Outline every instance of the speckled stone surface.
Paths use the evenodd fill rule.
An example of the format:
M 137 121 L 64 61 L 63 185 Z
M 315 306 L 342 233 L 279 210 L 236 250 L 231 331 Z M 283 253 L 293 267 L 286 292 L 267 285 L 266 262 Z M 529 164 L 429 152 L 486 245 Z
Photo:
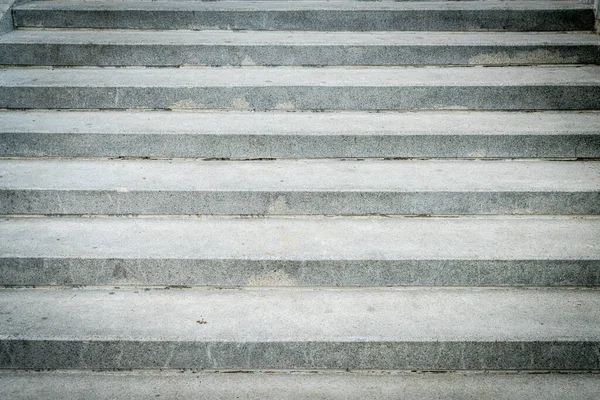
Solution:
M 129 1 L 125 2 L 103 1 L 35 1 L 18 7 L 15 11 L 15 24 L 20 27 L 71 27 L 94 28 L 161 29 L 234 29 L 344 31 L 411 30 L 438 30 L 442 31 L 465 30 L 563 31 L 568 30 L 592 30 L 594 25 L 593 5 L 572 1 L 536 1 L 514 2 L 491 1 L 479 2 L 409 2 L 307 1 L 290 3 L 286 1 L 248 2 L 239 1 L 219 2 L 179 1 Z
M 152 1 L 30 1 L 15 7 L 16 30 L 0 37 L 0 267 L 0 398 L 138 397 L 314 397 L 317 388 L 323 398 L 415 397 L 422 398 L 596 398 L 600 384 L 600 141 L 600 45 L 594 30 L 593 5 L 575 1 Z M 76 159 L 68 157 L 154 157 L 162 160 Z M 7 0 L 0 0 L 0 19 L 7 16 Z M 535 160 L 507 161 L 478 159 L 522 157 Z M 414 160 L 431 157 L 466 158 L 470 160 Z M 251 374 L 218 374 L 213 371 L 256 371 Z
M 547 33 L 450 32 L 297 32 L 223 31 L 181 31 L 107 30 L 91 31 L 67 30 L 17 30 L 0 37 L 0 64 L 12 65 L 73 66 L 178 66 L 182 65 L 251 66 L 301 65 L 307 66 L 370 65 L 478 65 L 600 64 L 600 38 L 592 32 L 578 32 L 569 34 Z
M 284 217 L 250 218 L 220 217 L 67 218 L 8 218 L 0 222 L 0 267 L 1 285 L 199 285 L 222 286 L 388 286 L 406 285 L 427 286 L 600 286 L 600 250 L 598 240 L 600 225 L 597 217 L 505 217 L 466 218 Z
M 397 399 L 399 392 L 408 397 L 426 400 L 441 400 L 488 399 L 511 400 L 522 398 L 546 400 L 596 400 L 600 387 L 600 376 L 596 374 L 553 374 L 456 372 L 438 373 L 376 371 L 368 373 L 356 371 L 348 372 L 309 372 L 269 371 L 261 372 L 239 371 L 214 372 L 182 371 L 137 371 L 106 372 L 78 371 L 0 371 L 0 394 L 6 399 L 13 400 L 38 399 L 41 392 L 46 399 L 83 398 L 95 400 L 167 398 L 195 398 L 200 394 L 203 398 L 218 399 L 229 399 L 237 397 L 248 399 L 319 399 L 323 400 L 376 398 L 381 399 Z
M 0 309 L 3 322 L 0 326 L 0 366 L 5 368 L 118 369 L 140 368 L 279 369 L 338 369 L 535 370 L 600 369 L 600 330 L 600 296 L 593 289 L 451 289 L 396 289 L 319 290 L 311 289 L 213 290 L 33 289 L 5 289 L 0 291 Z
M 232 161 L 158 160 L 40 160 L 0 160 L 0 214 L 158 214 L 291 215 L 330 214 L 353 215 L 393 214 L 408 215 L 526 214 L 600 214 L 600 162 L 459 161 L 375 160 L 355 161 L 321 160 Z
M 213 158 L 329 158 L 395 157 L 532 158 L 600 158 L 600 112 L 502 112 L 428 111 L 396 113 L 342 112 L 318 113 L 207 111 L 133 112 L 104 110 L 103 112 L 7 111 L 0 113 L 0 155 L 11 157 L 61 156 L 66 157 L 190 157 Z
M 182 68 L 79 68 L 60 69 L 40 68 L 0 70 L 0 108 L 52 108 L 168 109 L 183 108 L 193 109 L 280 110 L 386 110 L 423 109 L 480 109 L 509 110 L 600 109 L 600 66 L 571 67 L 424 67 L 420 68 L 400 67 L 348 67 L 312 68 L 286 67 L 212 68 L 208 67 Z

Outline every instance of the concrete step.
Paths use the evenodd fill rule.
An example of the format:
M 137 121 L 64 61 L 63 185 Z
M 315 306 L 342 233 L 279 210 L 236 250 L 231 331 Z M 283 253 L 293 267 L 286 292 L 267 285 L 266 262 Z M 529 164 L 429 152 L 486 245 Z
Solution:
M 600 219 L 596 217 L 472 217 L 450 218 L 367 217 L 305 217 L 252 218 L 230 217 L 95 217 L 5 218 L 0 221 L 0 285 L 153 285 L 264 286 L 393 286 L 402 285 L 505 286 L 600 286 Z
M 264 373 L 244 371 L 203 372 L 189 371 L 42 371 L 0 371 L 0 382 L 4 399 L 10 400 L 38 399 L 41 392 L 48 399 L 89 399 L 94 400 L 168 398 L 194 398 L 200 393 L 206 399 L 231 399 L 237 397 L 256 400 L 267 399 L 363 399 L 367 398 L 388 399 L 398 399 L 398 392 L 409 398 L 432 400 L 486 399 L 510 400 L 521 398 L 536 400 L 596 400 L 600 389 L 600 376 L 594 373 L 560 374 L 477 372 L 426 373 L 397 371 L 373 372 L 303 372 L 269 371 Z
M 48 27 L 134 29 L 183 29 L 204 30 L 208 29 L 354 31 L 427 30 L 451 31 L 462 30 L 542 31 L 594 30 L 594 17 L 592 5 L 574 1 L 545 1 L 411 2 L 311 1 L 266 1 L 262 2 L 232 1 L 207 2 L 199 1 L 133 1 L 119 2 L 103 0 L 99 1 L 33 1 L 17 6 L 14 11 L 14 22 L 17 27 Z
M 16 369 L 169 369 L 178 368 L 207 369 L 358 369 L 454 370 L 600 370 L 600 292 L 596 289 L 491 289 L 470 288 L 321 289 L 167 290 L 132 289 L 0 289 L 0 308 L 3 322 L 0 326 L 0 367 Z
M 318 214 L 366 215 L 373 214 L 429 215 L 484 214 L 600 214 L 600 162 L 488 161 L 406 161 L 378 160 L 360 161 L 316 160 L 240 161 L 150 160 L 92 160 L 35 159 L 31 160 L 0 160 L 0 214 L 164 214 L 295 215 Z
M 600 112 L 497 112 L 433 111 L 395 113 L 342 112 L 326 113 L 254 112 L 152 111 L 142 112 L 108 111 L 101 112 L 5 111 L 0 114 L 0 157 L 15 157 L 57 156 L 66 157 L 187 157 L 241 159 L 266 158 L 357 158 L 372 157 L 395 158 L 417 157 L 502 158 L 600 158 Z
M 171 109 L 175 108 L 264 110 L 269 109 L 300 110 L 386 110 L 421 109 L 567 110 L 600 109 L 600 66 L 562 67 L 341 67 L 318 68 L 281 67 L 109 68 L 9 68 L 0 70 L 0 108 L 17 109 L 43 108 L 58 109 Z
M 600 64 L 600 38 L 593 32 L 561 33 L 434 32 L 328 32 L 208 31 L 149 31 L 26 30 L 16 30 L 0 37 L 0 64 L 11 65 L 80 66 L 172 66 L 191 65 L 232 66 L 255 65 L 265 66 L 288 65 L 323 66 L 356 65 L 494 65 L 555 64 Z

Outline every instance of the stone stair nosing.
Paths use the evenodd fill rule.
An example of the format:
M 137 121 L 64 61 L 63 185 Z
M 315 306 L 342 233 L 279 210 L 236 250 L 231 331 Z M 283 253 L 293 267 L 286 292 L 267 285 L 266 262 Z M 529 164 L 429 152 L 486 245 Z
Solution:
M 7 285 L 78 285 L 101 286 L 170 285 L 226 287 L 262 286 L 339 286 L 346 287 L 369 286 L 540 286 L 571 287 L 600 285 L 599 221 L 597 216 L 579 217 L 553 216 L 501 216 L 448 218 L 414 217 L 348 217 L 302 216 L 243 218 L 238 216 L 168 217 L 64 217 L 8 218 L 0 222 L 0 234 L 6 239 L 0 243 L 0 271 Z
M 589 159 L 600 158 L 600 113 L 596 111 L 582 112 L 548 111 L 544 112 L 429 111 L 409 112 L 334 112 L 318 113 L 207 111 L 150 111 L 138 112 L 105 110 L 101 113 L 85 111 L 69 112 L 27 110 L 0 112 L 0 157 L 135 157 L 223 159 L 366 158 L 470 158 Z
M 209 31 L 83 30 L 57 30 L 33 29 L 29 30 L 16 30 L 0 38 L 0 65 L 47 66 L 157 66 L 162 67 L 188 65 L 229 66 L 329 66 L 475 65 L 600 64 L 600 45 L 594 32 L 551 33 L 483 32 L 357 32 Z
M 4 386 L 3 394 L 9 399 L 35 399 L 43 392 L 47 398 L 83 398 L 95 400 L 103 400 L 123 398 L 139 400 L 155 397 L 174 398 L 196 398 L 200 392 L 204 398 L 219 399 L 233 398 L 241 394 L 248 399 L 290 400 L 299 398 L 360 399 L 375 397 L 379 399 L 397 399 L 400 392 L 406 397 L 429 400 L 490 397 L 501 400 L 520 398 L 539 400 L 596 400 L 600 387 L 600 380 L 593 374 L 539 374 L 460 372 L 449 373 L 395 372 L 319 372 L 311 371 L 306 373 L 269 371 L 265 373 L 251 373 L 247 371 L 164 371 L 125 371 L 117 373 L 108 371 L 0 371 L 0 381 Z
M 0 214 L 15 214 L 90 215 L 94 214 L 231 215 L 433 215 L 506 214 L 585 215 L 600 214 L 600 162 L 462 161 L 372 160 L 342 162 L 334 160 L 207 161 L 185 160 L 112 160 L 42 159 L 38 160 L 0 160 Z
M 79 68 L 67 69 L 35 68 L 27 69 L 11 68 L 0 70 L 0 107 L 10 109 L 171 109 L 175 108 L 249 110 L 415 110 L 429 109 L 519 110 L 600 110 L 600 66 L 547 67 L 425 67 L 421 68 L 399 67 L 347 67 L 313 68 L 283 67 L 213 68 L 209 67 L 179 68 Z
M 0 367 L 17 369 L 240 369 L 245 370 L 278 369 L 474 370 L 600 370 L 600 336 L 596 322 L 600 317 L 600 299 L 596 290 L 435 288 L 365 289 L 310 289 L 263 289 L 227 290 L 21 289 L 3 290 L 0 307 L 10 313 L 11 324 L 0 324 Z
M 325 31 L 384 31 L 409 30 L 432 31 L 549 31 L 594 30 L 594 6 L 576 1 L 543 1 L 505 1 L 407 2 L 350 2 L 346 1 L 306 2 L 272 1 L 246 3 L 239 1 L 217 2 L 189 1 L 129 1 L 125 2 L 103 1 L 35 1 L 14 7 L 14 21 L 16 27 L 131 29 L 185 29 L 202 30 L 213 29 L 236 30 L 302 30 Z

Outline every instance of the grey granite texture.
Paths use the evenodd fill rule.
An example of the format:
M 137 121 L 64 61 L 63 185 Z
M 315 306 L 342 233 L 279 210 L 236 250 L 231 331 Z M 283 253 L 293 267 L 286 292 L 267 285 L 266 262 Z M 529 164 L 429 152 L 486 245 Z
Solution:
M 82 66 L 178 66 L 182 65 L 243 66 L 259 65 L 264 66 L 287 65 L 318 66 L 363 65 L 510 65 L 561 64 L 600 64 L 600 38 L 592 32 L 559 33 L 439 32 L 343 32 L 187 31 L 104 30 L 92 31 L 68 30 L 17 30 L 0 38 L 0 64 L 11 65 Z
M 38 400 L 41 392 L 47 400 L 78 399 L 104 400 L 125 399 L 139 400 L 157 397 L 172 399 L 195 398 L 199 396 L 209 399 L 229 399 L 240 397 L 251 400 L 273 399 L 282 400 L 307 399 L 331 400 L 336 399 L 398 399 L 399 392 L 407 398 L 435 400 L 493 399 L 502 400 L 526 399 L 539 400 L 596 400 L 600 389 L 600 376 L 596 374 L 548 374 L 476 372 L 431 373 L 389 372 L 298 372 L 276 371 L 255 372 L 243 371 L 204 372 L 188 371 L 137 371 L 116 372 L 68 371 L 37 372 L 31 371 L 0 371 L 0 394 L 6 400 Z
M 0 369 L 418 370 L 600 371 L 600 215 L 600 162 L 561 162 L 344 160 L 244 161 L 173 160 L 4 159 L 0 161 L 0 215 L 0 225 L 0 321 Z M 339 2 L 35 1 L 16 7 L 17 27 L 51 29 L 16 31 L 0 36 L 0 109 L 102 109 L 109 112 L 8 111 L 0 114 L 0 156 L 125 156 L 230 158 L 325 157 L 548 157 L 597 158 L 600 99 L 600 66 L 544 66 L 538 64 L 599 64 L 598 40 L 591 32 L 594 22 L 592 5 L 565 1 L 469 2 Z M 567 380 L 548 376 L 525 384 L 540 397 L 549 383 L 554 396 L 577 387 L 582 399 L 599 380 Z M 524 386 L 501 383 L 482 373 L 473 385 L 445 381 L 474 396 L 507 386 L 504 393 L 523 395 Z M 431 214 L 477 214 L 582 214 L 577 216 L 465 216 L 427 217 Z M 12 29 L 5 1 L 0 4 L 1 31 Z M 368 114 L 359 110 L 430 110 L 424 113 Z M 186 216 L 93 216 L 89 214 L 193 214 Z M 53 31 L 52 27 L 115 29 L 111 31 Z M 456 110 L 536 111 L 532 113 L 465 113 Z M 14 65 L 86 66 L 82 68 L 18 68 Z M 284 111 L 353 110 L 347 113 L 284 113 Z M 253 110 L 279 110 L 275 113 L 251 114 Z M 523 30 L 566 33 L 512 33 Z M 11 374 L 9 390 L 19 385 Z M 160 29 L 148 33 L 123 29 Z M 298 214 L 335 214 L 331 218 Z M 342 33 L 322 31 L 389 31 Z M 85 214 L 78 218 L 53 214 Z M 197 112 L 218 109 L 235 112 Z M 235 214 L 227 217 L 197 214 Z
M 540 31 L 592 30 L 594 26 L 593 6 L 575 1 L 536 1 L 510 2 L 496 1 L 474 2 L 389 2 L 307 1 L 301 2 L 273 1 L 257 2 L 143 1 L 116 2 L 112 1 L 34 1 L 18 7 L 15 11 L 15 25 L 21 27 L 119 28 L 136 29 L 186 29 L 203 30 L 210 29 L 352 31 L 428 30 L 455 31 L 459 30 Z
M 287 215 L 328 214 L 354 215 L 392 214 L 409 215 L 529 214 L 600 214 L 600 162 L 514 161 L 466 161 L 368 160 L 362 161 L 316 160 L 238 161 L 150 160 L 10 160 L 0 160 L 0 214 L 132 214 Z
M 600 158 L 600 112 L 501 112 L 429 111 L 397 113 L 339 112 L 328 113 L 175 111 L 142 112 L 108 111 L 101 112 L 7 111 L 0 113 L 0 156 L 13 157 L 61 156 L 66 157 L 189 157 L 238 159 L 251 158 L 358 158 L 369 157 L 392 158 L 417 157 L 453 158 Z
M 470 370 L 600 370 L 600 297 L 595 289 L 529 289 L 433 288 L 339 290 L 335 289 L 176 290 L 108 289 L 3 289 L 0 293 L 1 324 L 0 329 L 0 366 L 4 368 L 113 369 L 205 368 L 214 369 L 347 369 Z
M 10 31 L 14 29 L 13 19 L 12 12 L 13 7 L 22 3 L 26 2 L 28 0 L 0 0 L 0 35 Z
M 223 217 L 59 218 L 5 218 L 0 225 L 0 274 L 3 285 L 196 285 L 221 286 L 395 286 L 400 285 L 501 286 L 505 285 L 538 286 L 600 286 L 600 220 L 596 217 L 504 217 L 425 218 L 375 217 L 278 217 L 256 218 Z
M 7 32 L 13 29 L 13 23 L 12 16 L 10 11 L 12 4 L 15 0 L 0 0 L 0 34 Z
M 600 66 L 564 67 L 340 67 L 318 68 L 283 67 L 213 68 L 209 67 L 171 68 L 72 68 L 65 69 L 33 68 L 28 69 L 12 68 L 0 70 L 0 107 L 12 109 L 33 108 L 72 109 L 106 108 L 115 109 L 164 109 L 185 108 L 189 109 L 286 110 L 392 110 L 425 109 L 532 110 L 600 109 Z

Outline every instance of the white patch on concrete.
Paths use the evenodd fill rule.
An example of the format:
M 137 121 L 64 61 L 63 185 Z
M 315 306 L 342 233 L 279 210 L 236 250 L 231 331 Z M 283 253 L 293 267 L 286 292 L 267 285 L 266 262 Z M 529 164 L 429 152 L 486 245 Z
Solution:
M 296 108 L 295 104 L 289 101 L 285 102 L 284 102 L 276 104 L 274 108 L 278 110 L 292 110 L 296 109 Z
M 469 60 L 469 64 L 491 64 L 495 65 L 502 64 L 546 64 L 569 63 L 576 63 L 579 61 L 577 56 L 565 57 L 561 55 L 558 51 L 550 51 L 546 49 L 537 49 L 532 51 L 523 51 L 517 52 L 512 55 L 506 52 L 500 52 L 481 54 L 473 57 Z
M 235 109 L 249 109 L 250 103 L 244 98 L 234 98 L 232 102 L 232 107 Z
M 249 55 L 245 55 L 241 62 L 241 65 L 244 66 L 255 66 L 257 65 Z
M 202 104 L 198 103 L 191 99 L 185 99 L 178 101 L 169 106 L 168 108 L 173 109 L 193 109 L 204 108 Z
M 279 270 L 275 270 L 273 271 L 269 271 L 257 276 L 252 277 L 248 279 L 247 284 L 249 286 L 295 286 L 297 285 L 296 281 L 283 271 Z
M 286 200 L 284 196 L 279 196 L 276 200 L 269 205 L 267 213 L 276 215 L 281 214 L 285 214 L 288 210 Z

